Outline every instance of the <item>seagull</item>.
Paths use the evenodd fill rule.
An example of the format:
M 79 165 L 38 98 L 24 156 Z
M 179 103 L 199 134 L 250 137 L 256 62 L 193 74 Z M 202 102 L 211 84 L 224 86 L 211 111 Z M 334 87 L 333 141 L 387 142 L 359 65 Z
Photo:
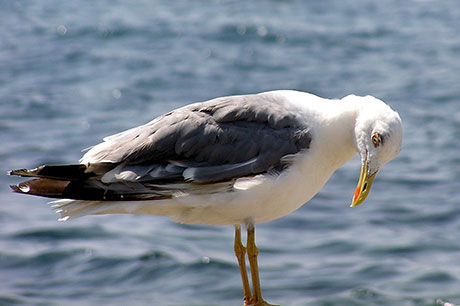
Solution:
M 325 99 L 309 93 L 290 90 L 277 90 L 256 94 L 220 97 L 208 101 L 191 104 L 166 113 L 145 124 L 105 138 L 85 153 L 78 163 L 61 165 L 44 165 L 30 170 L 26 169 L 12 170 L 8 174 L 34 178 L 10 187 L 14 192 L 60 199 L 51 203 L 54 210 L 62 216 L 58 220 L 63 221 L 87 215 L 114 214 L 148 214 L 166 216 L 177 222 L 188 224 L 221 225 L 233 225 L 235 230 L 234 251 L 238 262 L 243 285 L 244 305 L 262 306 L 271 305 L 262 298 L 258 267 L 258 251 L 255 241 L 255 225 L 283 217 L 299 208 L 316 194 L 336 170 L 358 153 L 361 159 L 361 173 L 352 199 L 351 208 L 360 205 L 367 197 L 377 172 L 400 152 L 402 143 L 402 123 L 399 115 L 382 101 L 372 96 L 349 95 L 341 99 Z M 246 248 L 241 239 L 242 225 L 247 231 Z M 246 257 L 249 264 L 252 288 L 249 281 Z

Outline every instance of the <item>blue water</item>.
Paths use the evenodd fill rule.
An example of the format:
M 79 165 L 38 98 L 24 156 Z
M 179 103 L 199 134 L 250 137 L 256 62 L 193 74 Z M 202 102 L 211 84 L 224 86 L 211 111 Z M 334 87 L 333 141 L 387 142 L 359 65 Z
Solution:
M 405 129 L 404 146 L 400 156 L 381 171 L 365 204 L 355 209 L 348 208 L 359 173 L 359 160 L 355 159 L 339 170 L 313 200 L 289 216 L 257 227 L 260 267 L 264 297 L 270 302 L 285 305 L 441 305 L 446 301 L 460 306 L 460 5 L 457 0 L 433 1 L 398 0 L 310 1 L 203 1 L 3 1 L 0 6 L 0 171 L 49 163 L 72 163 L 78 160 L 82 149 L 99 142 L 102 137 L 144 123 L 165 112 L 188 103 L 225 95 L 251 93 L 274 89 L 298 89 L 331 98 L 344 96 L 350 93 L 374 95 L 386 101 L 401 113 Z M 238 267 L 233 255 L 233 228 L 227 227 L 188 226 L 174 223 L 163 217 L 121 215 L 93 216 L 62 223 L 48 207 L 46 199 L 12 194 L 7 186 L 20 179 L 0 175 L 0 305 L 241 305 L 242 292 Z

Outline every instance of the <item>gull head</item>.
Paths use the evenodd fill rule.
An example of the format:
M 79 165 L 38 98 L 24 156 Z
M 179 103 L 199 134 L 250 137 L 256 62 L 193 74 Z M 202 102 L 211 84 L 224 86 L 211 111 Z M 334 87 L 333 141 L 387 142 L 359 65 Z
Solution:
M 372 96 L 359 97 L 355 96 L 349 96 L 345 98 L 355 99 L 358 104 L 358 109 L 359 113 L 357 117 L 354 131 L 355 135 L 355 145 L 360 156 L 362 164 L 360 176 L 352 201 L 351 207 L 359 206 L 365 200 L 369 192 L 374 179 L 378 171 L 388 162 L 396 157 L 401 150 L 402 144 L 402 125 L 400 115 L 382 101 Z

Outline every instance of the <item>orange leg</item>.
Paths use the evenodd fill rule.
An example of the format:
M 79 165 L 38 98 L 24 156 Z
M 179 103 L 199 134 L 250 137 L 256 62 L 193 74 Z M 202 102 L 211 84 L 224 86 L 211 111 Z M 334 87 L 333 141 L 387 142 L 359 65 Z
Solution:
M 250 305 L 252 298 L 251 291 L 249 283 L 247 270 L 246 265 L 246 249 L 243 245 L 241 241 L 241 225 L 235 225 L 235 234 L 234 249 L 239 265 L 243 285 L 244 295 L 244 306 Z
M 253 296 L 250 305 L 259 306 L 273 306 L 275 305 L 268 304 L 262 297 L 259 276 L 257 257 L 258 255 L 258 249 L 255 243 L 255 229 L 254 225 L 247 225 L 247 250 L 251 273 L 253 289 Z

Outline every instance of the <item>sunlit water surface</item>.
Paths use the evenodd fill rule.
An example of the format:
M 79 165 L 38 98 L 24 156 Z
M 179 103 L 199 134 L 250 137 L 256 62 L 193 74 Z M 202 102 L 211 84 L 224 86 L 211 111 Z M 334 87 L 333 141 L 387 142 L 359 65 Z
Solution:
M 251 93 L 274 89 L 298 89 L 331 98 L 353 94 L 378 96 L 399 111 L 404 122 L 405 136 L 402 154 L 381 171 L 365 204 L 355 209 L 348 208 L 359 173 L 359 160 L 355 159 L 337 171 L 320 193 L 305 206 L 285 218 L 257 226 L 257 242 L 260 249 L 260 268 L 264 297 L 271 302 L 286 305 L 441 305 L 443 301 L 460 304 L 460 3 L 456 1 L 333 1 L 143 1 L 123 2 L 105 1 L 1 1 L 0 20 L 0 171 L 46 164 L 77 162 L 82 149 L 98 143 L 104 136 L 144 123 L 165 112 L 188 103 L 225 95 Z M 188 226 L 174 223 L 164 217 L 120 215 L 95 216 L 59 223 L 44 199 L 12 194 L 7 186 L 20 180 L 2 175 L 0 179 L 0 305 L 242 305 L 242 292 L 237 264 L 233 254 L 233 227 Z

